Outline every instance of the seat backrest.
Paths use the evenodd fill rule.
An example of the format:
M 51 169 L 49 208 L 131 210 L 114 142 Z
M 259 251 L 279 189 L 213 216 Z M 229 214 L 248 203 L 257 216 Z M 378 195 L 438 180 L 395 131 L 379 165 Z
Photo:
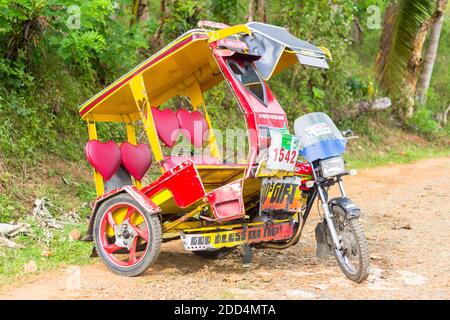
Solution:
M 184 136 L 189 139 L 192 144 L 197 148 L 201 148 L 204 142 L 207 138 L 208 125 L 206 120 L 203 114 L 199 111 L 189 112 L 183 109 L 179 109 L 176 114 L 178 118 L 181 131 Z
M 177 140 L 179 135 L 180 129 L 180 124 L 177 116 L 174 111 L 170 109 L 160 110 L 152 106 L 151 110 L 155 124 L 158 136 L 163 143 L 169 147 L 173 147 Z
M 123 142 L 120 147 L 121 158 L 122 164 L 127 171 L 137 180 L 141 180 L 150 167 L 152 163 L 152 155 L 148 146 L 145 144 L 139 143 L 141 144 L 134 145 L 128 142 Z
M 123 165 L 121 165 L 114 174 L 109 180 L 104 182 L 104 192 L 107 193 L 113 190 L 123 186 L 132 185 L 132 181 L 129 172 L 125 169 Z
M 85 151 L 86 157 L 89 163 L 98 171 L 105 181 L 110 180 L 120 166 L 121 162 L 121 153 L 119 148 L 114 141 L 110 141 L 103 143 L 97 140 L 89 140 L 85 147 Z
M 152 155 L 147 145 L 143 144 L 134 145 L 128 142 L 122 143 L 120 147 L 113 141 L 103 143 L 97 140 L 89 140 L 85 147 L 86 158 L 91 165 L 99 172 L 103 179 L 104 183 L 104 191 L 106 193 L 117 188 L 132 184 L 131 176 L 140 181 L 148 170 L 152 162 Z

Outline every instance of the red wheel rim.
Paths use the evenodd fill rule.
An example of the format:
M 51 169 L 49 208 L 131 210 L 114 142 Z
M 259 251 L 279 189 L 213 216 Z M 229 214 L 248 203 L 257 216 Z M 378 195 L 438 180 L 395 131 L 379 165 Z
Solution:
M 149 224 L 145 216 L 133 205 L 126 203 L 120 203 L 112 206 L 105 212 L 102 218 L 99 233 L 100 242 L 104 255 L 113 263 L 121 267 L 132 267 L 136 265 L 140 262 L 147 252 L 149 247 Z M 114 228 L 124 223 L 125 221 L 132 229 L 136 235 L 131 240 L 131 244 L 129 249 L 124 246 L 117 245 L 115 242 L 116 233 Z M 127 211 L 122 221 L 118 222 L 114 219 L 114 215 L 118 210 L 126 207 Z M 137 256 L 137 250 L 138 244 L 142 244 L 145 243 L 145 248 L 140 256 Z M 114 232 L 114 238 L 107 234 L 107 229 L 109 225 Z M 137 225 L 132 221 L 136 221 L 138 216 L 142 217 L 143 222 Z M 128 253 L 117 252 L 121 249 L 125 249 Z M 145 229 L 139 228 L 144 225 Z

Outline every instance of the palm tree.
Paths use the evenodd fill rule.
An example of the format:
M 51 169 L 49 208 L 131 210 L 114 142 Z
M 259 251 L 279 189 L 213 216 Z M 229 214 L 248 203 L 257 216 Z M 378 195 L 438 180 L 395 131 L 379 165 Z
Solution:
M 252 21 L 267 22 L 266 9 L 266 4 L 265 0 L 250 0 L 248 3 L 248 8 L 247 21 L 251 22 Z
M 393 98 L 395 110 L 400 119 L 404 120 L 412 116 L 414 109 L 414 99 L 416 88 L 418 72 L 422 60 L 421 55 L 425 39 L 428 31 L 440 18 L 443 14 L 448 0 L 398 0 L 391 4 L 387 10 L 385 16 L 383 33 L 381 39 L 379 51 L 375 63 L 378 80 L 382 88 Z
M 441 32 L 444 18 L 444 16 L 442 16 L 434 25 L 431 30 L 430 38 L 427 52 L 425 57 L 424 62 L 420 76 L 420 79 L 417 88 L 417 97 L 418 101 L 422 104 L 426 104 L 426 97 L 429 87 L 433 70 L 434 64 L 436 57 L 438 49 L 440 37 Z

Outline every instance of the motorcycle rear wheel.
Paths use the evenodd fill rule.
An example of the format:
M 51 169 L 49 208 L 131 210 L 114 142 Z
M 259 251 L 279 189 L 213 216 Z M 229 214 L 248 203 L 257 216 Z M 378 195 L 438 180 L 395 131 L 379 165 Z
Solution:
M 369 272 L 370 258 L 368 248 L 368 243 L 366 239 L 361 225 L 357 218 L 346 219 L 344 210 L 337 206 L 332 207 L 333 218 L 338 235 L 342 237 L 342 250 L 334 249 L 333 252 L 336 260 L 341 270 L 347 278 L 357 283 L 360 283 L 367 279 Z

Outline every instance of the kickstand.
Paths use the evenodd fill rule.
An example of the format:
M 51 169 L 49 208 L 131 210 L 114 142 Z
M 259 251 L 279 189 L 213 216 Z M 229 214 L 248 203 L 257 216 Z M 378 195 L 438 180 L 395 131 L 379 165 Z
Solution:
M 93 246 L 92 251 L 90 256 L 91 258 L 96 257 L 98 257 L 98 254 L 96 250 L 95 246 Z
M 249 244 L 243 244 L 242 247 L 242 252 L 243 256 L 242 263 L 244 268 L 250 268 L 253 258 L 253 253 Z

